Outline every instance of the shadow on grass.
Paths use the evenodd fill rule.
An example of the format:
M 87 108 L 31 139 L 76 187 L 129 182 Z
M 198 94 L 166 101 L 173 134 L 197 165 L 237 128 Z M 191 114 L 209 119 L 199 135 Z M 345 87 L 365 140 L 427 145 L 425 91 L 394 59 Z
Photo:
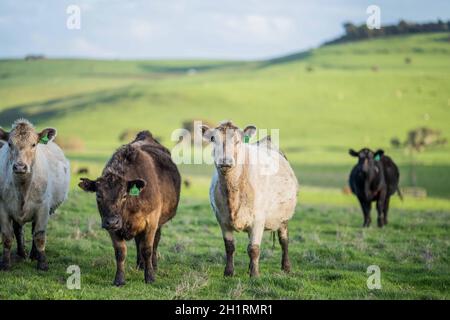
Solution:
M 103 90 L 88 94 L 80 94 L 67 96 L 51 99 L 41 102 L 36 102 L 11 106 L 0 112 L 0 126 L 9 127 L 17 118 L 25 118 L 35 123 L 39 123 L 45 121 L 49 121 L 53 119 L 70 115 L 76 112 L 81 112 L 96 104 L 113 104 L 125 99 L 136 99 L 140 97 L 142 93 L 132 91 L 129 86 L 123 88 L 111 90 Z

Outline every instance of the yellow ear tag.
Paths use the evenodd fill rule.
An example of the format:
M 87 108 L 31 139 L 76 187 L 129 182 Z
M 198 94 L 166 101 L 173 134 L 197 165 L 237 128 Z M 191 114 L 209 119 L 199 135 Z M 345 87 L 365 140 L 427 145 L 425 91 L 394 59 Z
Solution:
M 39 143 L 43 144 L 47 144 L 49 141 L 48 135 L 46 134 L 45 136 L 40 139 Z
M 140 192 L 140 189 L 135 185 L 133 185 L 133 186 L 130 190 L 129 194 L 132 196 L 139 196 Z

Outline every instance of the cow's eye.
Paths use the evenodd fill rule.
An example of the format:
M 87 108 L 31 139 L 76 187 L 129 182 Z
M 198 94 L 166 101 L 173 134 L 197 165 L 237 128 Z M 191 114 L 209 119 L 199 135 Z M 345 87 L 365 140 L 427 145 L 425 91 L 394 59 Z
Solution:
M 36 147 L 36 144 L 33 144 L 32 146 L 33 148 Z
M 210 141 L 213 142 L 215 141 L 215 137 L 213 136 L 211 136 Z

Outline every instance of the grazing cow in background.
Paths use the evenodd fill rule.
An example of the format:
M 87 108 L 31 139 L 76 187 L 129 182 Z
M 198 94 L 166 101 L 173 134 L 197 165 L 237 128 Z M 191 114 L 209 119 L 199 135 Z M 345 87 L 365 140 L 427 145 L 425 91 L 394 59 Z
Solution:
M 0 140 L 8 141 L 0 150 L 0 226 L 3 243 L 3 250 L 2 269 L 9 270 L 11 265 L 11 250 L 13 237 L 16 236 L 18 257 L 26 258 L 24 243 L 23 226 L 26 222 L 32 222 L 33 242 L 30 258 L 37 260 L 37 269 L 42 270 L 48 270 L 48 265 L 46 260 L 45 249 L 47 224 L 49 217 L 67 197 L 70 178 L 70 166 L 61 149 L 53 141 L 56 136 L 56 129 L 49 128 L 37 133 L 31 123 L 23 119 L 19 119 L 13 124 L 11 133 L 0 129 Z
M 134 141 L 119 148 L 113 155 L 104 169 L 101 177 L 93 181 L 82 177 L 79 187 L 88 192 L 95 192 L 97 197 L 97 204 L 103 226 L 109 233 L 114 247 L 117 266 L 114 285 L 120 286 L 125 284 L 125 262 L 127 249 L 126 240 L 135 239 L 137 250 L 137 264 L 139 268 L 144 268 L 145 283 L 152 283 L 155 279 L 155 273 L 157 266 L 157 249 L 161 234 L 161 227 L 175 216 L 179 200 L 181 180 L 179 172 L 171 158 L 170 151 L 156 141 L 147 130 L 139 133 Z
M 378 228 L 388 224 L 388 214 L 390 198 L 396 191 L 402 199 L 402 196 L 399 189 L 399 171 L 396 165 L 391 158 L 385 155 L 383 150 L 378 150 L 374 152 L 369 149 L 365 148 L 357 152 L 352 149 L 348 150 L 350 155 L 358 158 L 358 162 L 354 167 L 351 172 L 349 180 L 350 187 L 352 191 L 357 197 L 360 203 L 364 217 L 364 227 L 369 227 L 371 220 L 370 214 L 372 201 L 376 201 L 376 205 L 378 213 Z
M 224 122 L 214 129 L 202 126 L 203 138 L 213 144 L 213 156 L 216 169 L 213 176 L 210 189 L 210 199 L 211 205 L 222 230 L 227 260 L 224 275 L 231 277 L 234 273 L 233 257 L 235 249 L 233 231 L 246 231 L 249 236 L 248 254 L 250 259 L 249 271 L 251 276 L 259 276 L 259 265 L 260 247 L 264 230 L 278 231 L 278 236 L 282 251 L 282 270 L 290 272 L 290 264 L 288 254 L 288 222 L 293 216 L 297 202 L 298 184 L 297 179 L 287 160 L 279 150 L 273 145 L 268 137 L 256 143 L 249 144 L 247 140 L 257 132 L 255 126 L 247 126 L 243 131 L 229 122 Z

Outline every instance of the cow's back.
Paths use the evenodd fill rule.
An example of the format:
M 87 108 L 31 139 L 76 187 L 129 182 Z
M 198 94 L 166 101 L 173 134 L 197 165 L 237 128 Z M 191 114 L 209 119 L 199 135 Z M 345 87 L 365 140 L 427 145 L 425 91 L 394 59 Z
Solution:
M 158 186 L 161 197 L 162 205 L 162 209 L 161 224 L 165 223 L 175 215 L 180 196 L 181 184 L 181 178 L 177 167 L 171 158 L 170 154 L 167 150 L 156 145 L 146 144 L 140 145 L 140 150 L 151 158 L 153 162 L 155 170 L 155 174 L 158 178 L 159 183 Z

